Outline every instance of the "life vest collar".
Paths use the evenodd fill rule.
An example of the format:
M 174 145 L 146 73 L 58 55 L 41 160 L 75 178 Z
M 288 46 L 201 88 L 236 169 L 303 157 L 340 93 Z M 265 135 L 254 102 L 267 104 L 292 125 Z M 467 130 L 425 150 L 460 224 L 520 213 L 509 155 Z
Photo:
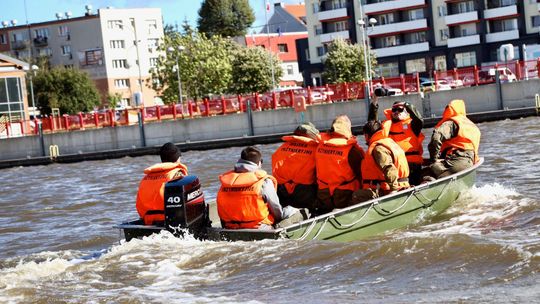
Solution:
M 233 169 L 219 176 L 219 178 L 222 184 L 234 187 L 241 187 L 250 186 L 264 178 L 268 176 L 267 172 L 263 170 L 257 170 L 253 172 L 235 172 Z M 245 174 L 250 173 L 252 174 Z
M 181 163 L 177 162 L 165 162 L 161 163 L 158 163 L 151 166 L 145 169 L 144 172 L 146 174 L 161 172 L 165 171 L 169 171 L 176 168 L 184 169 L 187 173 L 187 169 L 186 166 Z
M 306 137 L 302 136 L 293 135 L 289 135 L 287 136 L 283 136 L 282 139 L 283 141 L 288 142 L 301 142 L 309 144 L 317 144 L 317 141 L 311 138 Z

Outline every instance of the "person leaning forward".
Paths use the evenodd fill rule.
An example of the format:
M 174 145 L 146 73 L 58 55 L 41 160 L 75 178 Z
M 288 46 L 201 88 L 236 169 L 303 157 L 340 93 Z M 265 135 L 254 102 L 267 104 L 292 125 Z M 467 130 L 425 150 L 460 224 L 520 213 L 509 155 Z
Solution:
M 446 107 L 443 113 L 441 121 L 435 127 L 428 148 L 430 155 L 430 165 L 425 171 L 425 175 L 437 178 L 447 176 L 473 166 L 479 159 L 478 152 L 481 134 L 477 126 L 466 117 L 466 108 L 463 100 L 452 100 Z
M 316 168 L 318 185 L 319 189 L 317 194 L 318 200 L 318 212 L 322 213 L 330 211 L 335 208 L 343 208 L 351 205 L 351 200 L 353 192 L 359 189 L 362 177 L 361 174 L 361 162 L 364 156 L 364 152 L 357 142 L 351 131 L 351 123 L 349 119 L 346 115 L 340 115 L 333 121 L 331 129 L 326 133 L 321 135 L 321 140 L 316 151 Z
M 233 170 L 227 172 L 219 176 L 221 186 L 217 195 L 217 210 L 223 227 L 229 229 L 271 229 L 274 224 L 296 213 L 300 214 L 296 208 L 290 207 L 282 208 L 279 201 L 276 191 L 277 183 L 276 179 L 261 169 L 262 159 L 262 155 L 260 151 L 254 147 L 250 146 L 242 150 L 241 155 Z M 301 215 L 298 221 L 303 219 Z
M 301 124 L 297 127 L 292 135 L 282 137 L 283 143 L 272 156 L 272 173 L 278 182 L 277 193 L 281 204 L 283 207 L 290 205 L 297 208 L 307 208 L 313 211 L 317 197 L 317 184 L 315 164 L 315 154 L 318 144 L 319 136 L 319 132 L 313 124 L 309 122 Z
M 161 163 L 156 164 L 145 169 L 144 172 L 145 175 L 140 182 L 137 195 L 136 206 L 138 212 L 145 225 L 161 224 L 165 220 L 164 211 L 164 191 L 165 183 L 171 180 L 183 177 L 188 174 L 188 169 L 185 165 L 181 163 L 181 151 L 172 143 L 168 142 L 161 147 L 159 152 L 161 160 Z
M 392 139 L 388 135 L 390 128 L 390 124 L 385 124 L 384 128 L 379 121 L 369 121 L 364 125 L 363 132 L 368 146 L 368 150 L 362 163 L 362 189 L 357 191 L 353 195 L 353 199 L 354 203 L 362 202 L 410 187 L 408 180 L 409 172 L 409 167 L 405 153 L 401 147 Z
M 423 119 L 421 115 L 413 105 L 407 102 L 398 101 L 393 104 L 392 107 L 384 110 L 384 113 L 387 120 L 382 123 L 391 123 L 389 137 L 392 139 L 404 150 L 409 166 L 410 176 L 409 174 L 410 183 L 417 186 L 422 180 L 423 148 L 422 144 L 425 137 L 422 133 L 423 123 Z M 374 97 L 369 109 L 368 117 L 368 121 L 374 120 L 378 120 L 378 108 L 377 97 Z

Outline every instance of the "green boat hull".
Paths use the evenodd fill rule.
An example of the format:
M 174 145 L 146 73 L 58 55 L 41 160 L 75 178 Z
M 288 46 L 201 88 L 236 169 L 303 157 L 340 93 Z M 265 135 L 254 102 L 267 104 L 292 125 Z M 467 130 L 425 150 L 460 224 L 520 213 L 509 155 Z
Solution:
M 477 168 L 483 163 L 483 158 L 475 166 L 450 176 L 417 186 L 389 195 L 315 217 L 284 228 L 268 230 L 246 229 L 226 229 L 215 227 L 206 228 L 202 235 L 204 239 L 232 241 L 248 241 L 268 239 L 322 240 L 330 240 L 344 242 L 363 239 L 394 230 L 421 223 L 427 219 L 441 213 L 449 207 L 459 198 L 460 194 L 469 189 L 475 184 Z M 123 230 L 127 241 L 162 231 L 164 227 L 146 226 L 141 226 L 141 222 L 135 221 L 115 226 Z M 219 222 L 214 209 L 213 222 Z

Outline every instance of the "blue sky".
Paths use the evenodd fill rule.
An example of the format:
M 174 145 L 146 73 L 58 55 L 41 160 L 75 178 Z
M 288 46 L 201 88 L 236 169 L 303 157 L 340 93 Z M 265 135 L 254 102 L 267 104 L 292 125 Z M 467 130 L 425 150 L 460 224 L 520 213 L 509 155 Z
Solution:
M 26 0 L 28 15 L 28 21 L 31 23 L 54 20 L 56 12 L 62 12 L 71 11 L 74 17 L 81 16 L 86 12 L 84 8 L 86 4 L 91 4 L 95 10 L 99 8 L 110 6 L 117 8 L 126 8 L 157 7 L 161 8 L 164 20 L 166 24 L 182 23 L 185 18 L 193 25 L 196 25 L 196 21 L 198 16 L 197 12 L 200 7 L 202 0 Z M 24 24 L 26 19 L 23 0 L 0 0 L 2 8 L 0 11 L 0 21 L 7 20 L 17 19 L 19 25 Z M 254 29 L 258 31 L 265 21 L 265 0 L 249 0 L 251 6 L 254 10 L 257 18 L 253 25 Z M 299 4 L 300 0 L 283 0 L 284 3 Z M 268 0 L 272 5 L 274 0 Z M 269 15 L 274 11 L 270 11 Z

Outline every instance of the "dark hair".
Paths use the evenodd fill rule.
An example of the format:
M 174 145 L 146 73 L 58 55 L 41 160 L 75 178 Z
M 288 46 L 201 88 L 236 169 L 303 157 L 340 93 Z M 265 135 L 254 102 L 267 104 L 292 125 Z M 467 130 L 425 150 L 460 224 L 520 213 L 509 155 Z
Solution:
M 252 146 L 249 146 L 242 150 L 241 155 L 241 159 L 244 160 L 250 161 L 256 164 L 257 164 L 261 161 L 262 157 L 262 153 L 256 148 Z
M 369 120 L 363 127 L 363 133 L 367 135 L 370 137 L 382 128 L 381 123 L 377 120 Z
M 181 152 L 179 148 L 171 142 L 168 142 L 162 146 L 159 153 L 162 162 L 176 162 L 181 156 Z

